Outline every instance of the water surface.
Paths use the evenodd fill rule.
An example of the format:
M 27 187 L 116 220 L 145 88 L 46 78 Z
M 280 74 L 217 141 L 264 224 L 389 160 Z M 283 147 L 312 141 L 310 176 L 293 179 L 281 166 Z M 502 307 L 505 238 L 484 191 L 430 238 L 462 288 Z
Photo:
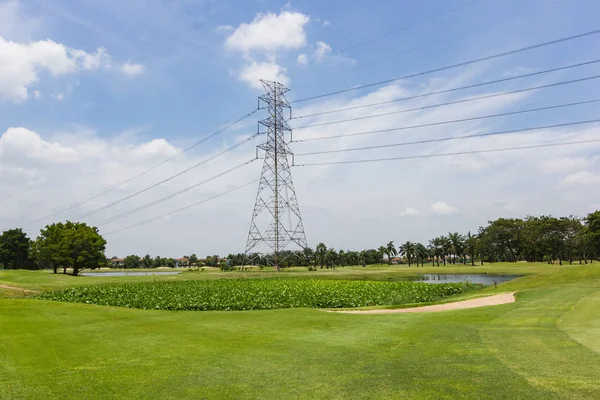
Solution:
M 140 276 L 163 275 L 172 275 L 179 274 L 182 272 L 168 271 L 144 272 L 128 272 L 125 271 L 121 272 L 88 272 L 80 274 L 83 276 Z
M 499 284 L 505 282 L 521 277 L 521 275 L 509 275 L 487 274 L 423 274 L 414 280 L 427 283 L 448 283 L 471 282 L 469 283 L 488 285 Z

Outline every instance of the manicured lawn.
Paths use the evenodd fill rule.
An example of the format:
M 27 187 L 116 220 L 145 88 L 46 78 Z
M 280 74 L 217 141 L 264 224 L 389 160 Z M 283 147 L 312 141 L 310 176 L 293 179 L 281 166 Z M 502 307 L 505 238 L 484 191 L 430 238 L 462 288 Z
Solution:
M 264 399 L 301 398 L 506 399 L 600 399 L 599 309 L 600 293 L 600 266 L 501 265 L 485 267 L 487 272 L 535 274 L 482 291 L 487 293 L 518 290 L 517 303 L 476 309 L 428 314 L 346 315 L 304 309 L 234 312 L 152 311 L 27 299 L 0 299 L 0 399 L 83 398 L 87 399 L 158 398 L 258 398 Z M 84 278 L 56 277 L 38 272 L 0 271 L 0 283 L 42 290 L 88 284 L 94 279 L 113 281 L 114 277 Z M 322 277 L 392 280 L 415 273 L 415 267 L 376 267 L 322 272 Z M 469 267 L 419 268 L 419 272 L 475 272 Z M 197 279 L 202 273 L 196 274 L 159 279 Z M 149 277 L 131 277 L 140 282 Z M 223 277 L 220 272 L 210 278 Z

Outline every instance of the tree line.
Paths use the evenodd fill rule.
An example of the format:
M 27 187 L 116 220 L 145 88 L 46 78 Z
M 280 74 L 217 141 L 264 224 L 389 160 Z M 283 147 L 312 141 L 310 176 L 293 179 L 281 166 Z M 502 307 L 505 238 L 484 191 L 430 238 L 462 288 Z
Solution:
M 576 217 L 530 216 L 523 218 L 500 218 L 489 222 L 475 233 L 462 234 L 454 232 L 432 238 L 427 244 L 408 241 L 397 246 L 391 241 L 375 249 L 368 249 L 360 251 L 336 250 L 320 242 L 314 249 L 308 248 L 296 251 L 284 251 L 280 253 L 278 262 L 281 267 L 298 266 L 334 268 L 337 266 L 366 265 L 395 262 L 418 266 L 427 263 L 438 265 L 495 262 L 515 262 L 520 261 L 558 263 L 562 265 L 564 261 L 586 263 L 600 259 L 600 211 L 596 211 L 583 218 Z M 237 266 L 249 263 L 266 266 L 274 263 L 273 254 L 230 254 L 227 258 L 231 265 Z
M 60 270 L 64 273 L 68 271 L 74 275 L 78 275 L 80 271 L 87 268 L 92 269 L 107 265 L 104 253 L 106 241 L 98 232 L 97 227 L 91 227 L 83 223 L 75 223 L 68 221 L 49 225 L 40 231 L 40 235 L 33 241 L 19 228 L 7 230 L 0 235 L 0 267 L 7 269 L 52 269 L 55 274 Z

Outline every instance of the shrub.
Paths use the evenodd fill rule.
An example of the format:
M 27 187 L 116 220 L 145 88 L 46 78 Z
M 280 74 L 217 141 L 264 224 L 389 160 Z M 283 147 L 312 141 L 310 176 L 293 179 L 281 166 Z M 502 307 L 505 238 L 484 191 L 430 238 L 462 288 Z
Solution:
M 52 300 L 147 309 L 174 310 L 249 310 L 289 308 L 334 308 L 431 302 L 475 288 L 475 285 L 462 283 L 432 284 L 405 281 L 397 282 L 354 281 L 304 279 L 274 278 L 276 279 L 237 279 L 181 281 L 110 285 L 100 285 L 73 288 L 62 291 L 40 294 L 38 298 Z

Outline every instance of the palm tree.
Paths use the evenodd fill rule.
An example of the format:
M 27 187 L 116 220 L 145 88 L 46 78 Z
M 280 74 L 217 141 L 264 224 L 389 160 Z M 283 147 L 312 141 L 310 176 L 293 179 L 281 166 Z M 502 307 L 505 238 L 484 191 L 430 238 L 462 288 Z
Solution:
M 313 264 L 315 256 L 315 254 L 311 247 L 307 247 L 303 249 L 303 254 L 305 261 L 309 266 Z
M 329 248 L 326 253 L 326 259 L 329 265 L 332 269 L 334 269 L 338 259 L 338 255 L 336 251 L 332 248 Z
M 364 250 L 359 253 L 359 255 L 361 264 L 363 268 L 366 268 L 366 264 L 367 252 Z
M 417 268 L 419 259 L 421 260 L 421 264 L 423 268 L 424 266 L 424 260 L 428 257 L 429 253 L 428 249 L 422 244 L 417 242 L 415 252 L 416 252 L 417 260 Z
M 441 243 L 442 255 L 443 260 L 443 264 L 446 265 L 446 258 L 448 254 L 451 254 L 451 243 L 448 237 L 444 236 L 440 236 L 439 239 Z
M 457 232 L 453 233 L 449 233 L 447 239 L 449 243 L 450 247 L 450 252 L 452 264 L 456 264 L 456 257 L 461 256 L 463 245 L 463 237 Z
M 325 261 L 327 252 L 327 248 L 325 244 L 323 243 L 319 243 L 316 247 L 315 251 L 315 255 L 319 263 L 321 270 L 323 267 L 323 265 Z
M 385 247 L 385 251 L 383 252 L 387 255 L 388 261 L 388 265 L 391 265 L 391 257 L 397 255 L 397 251 L 396 249 L 393 241 L 389 241 Z
M 378 248 L 378 252 L 380 256 L 380 262 L 383 262 L 383 257 L 386 253 L 387 249 L 385 248 L 387 247 L 381 246 Z
M 475 255 L 477 248 L 477 235 L 472 235 L 469 231 L 466 237 L 466 241 L 465 242 L 466 246 L 466 250 L 471 259 L 471 263 L 473 267 L 475 264 Z
M 435 238 L 430 240 L 430 242 L 429 246 L 432 254 L 435 258 L 438 266 L 440 265 L 440 259 L 444 253 L 443 246 L 444 246 L 444 242 L 443 237 L 437 237 Z
M 411 241 L 407 241 L 406 243 L 400 246 L 400 254 L 405 257 L 406 257 L 410 268 L 410 266 L 411 266 L 414 255 L 415 257 L 415 252 L 416 248 L 415 244 L 410 242 Z

